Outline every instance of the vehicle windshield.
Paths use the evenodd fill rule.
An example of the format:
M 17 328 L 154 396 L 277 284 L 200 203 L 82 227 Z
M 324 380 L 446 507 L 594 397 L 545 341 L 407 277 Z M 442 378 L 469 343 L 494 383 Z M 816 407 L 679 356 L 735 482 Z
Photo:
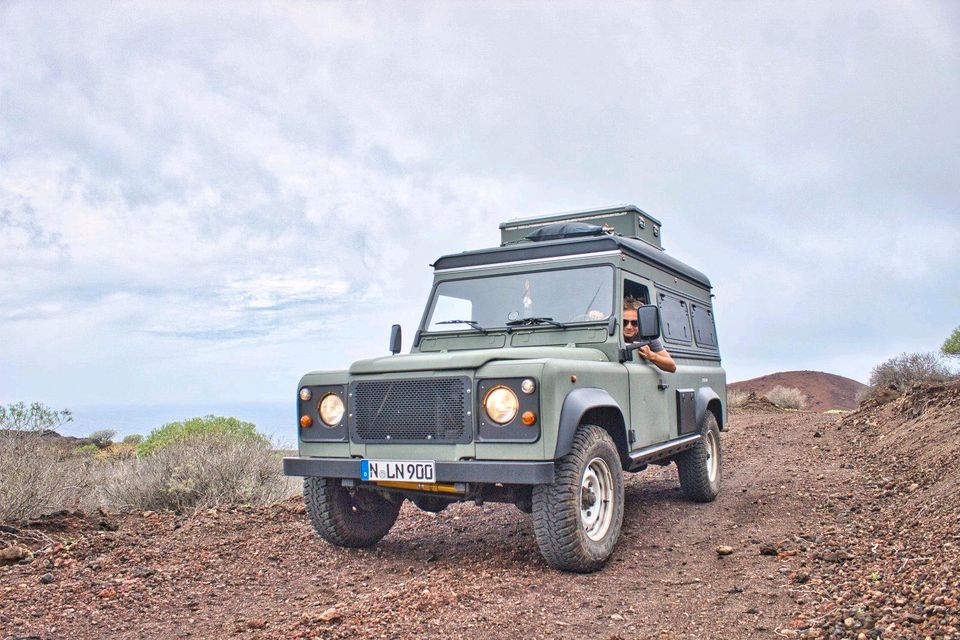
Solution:
M 613 312 L 613 296 L 614 280 L 612 268 L 607 265 L 481 277 L 441 282 L 435 289 L 430 303 L 426 331 L 481 331 L 493 328 L 501 328 L 509 324 L 555 328 L 557 323 L 595 322 L 607 320 Z M 519 322 L 527 319 L 541 319 L 534 322 Z

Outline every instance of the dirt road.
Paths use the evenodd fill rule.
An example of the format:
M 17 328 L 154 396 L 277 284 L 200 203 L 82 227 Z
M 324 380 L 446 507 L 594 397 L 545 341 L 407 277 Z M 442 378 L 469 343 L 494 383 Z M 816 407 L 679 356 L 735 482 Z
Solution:
M 832 428 L 837 416 L 809 413 L 751 413 L 734 416 L 724 439 L 724 486 L 718 501 L 703 506 L 681 500 L 674 466 L 628 476 L 624 529 L 617 551 L 605 570 L 589 575 L 564 574 L 548 568 L 538 554 L 529 518 L 510 505 L 456 505 L 437 515 L 421 512 L 407 502 L 395 528 L 375 549 L 354 551 L 330 547 L 315 537 L 297 500 L 267 508 L 204 513 L 190 517 L 149 513 L 49 518 L 36 527 L 56 545 L 27 530 L 1 535 L 43 552 L 0 570 L 0 638 L 159 638 L 266 637 L 665 638 L 765 638 L 797 635 L 795 618 L 810 607 L 827 568 L 812 563 L 813 556 L 842 564 L 820 536 L 859 481 L 846 463 L 844 433 Z M 734 548 L 731 555 L 719 556 L 720 544 Z

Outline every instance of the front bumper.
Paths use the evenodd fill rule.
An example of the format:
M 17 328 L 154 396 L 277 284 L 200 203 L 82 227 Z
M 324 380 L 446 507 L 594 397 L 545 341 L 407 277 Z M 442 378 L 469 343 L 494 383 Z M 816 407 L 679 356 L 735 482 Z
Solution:
M 553 483 L 555 466 L 553 461 L 530 462 L 520 461 L 436 461 L 436 480 L 443 483 L 464 482 L 535 485 Z M 288 476 L 306 476 L 360 479 L 360 459 L 296 457 L 287 457 L 283 459 L 283 473 Z

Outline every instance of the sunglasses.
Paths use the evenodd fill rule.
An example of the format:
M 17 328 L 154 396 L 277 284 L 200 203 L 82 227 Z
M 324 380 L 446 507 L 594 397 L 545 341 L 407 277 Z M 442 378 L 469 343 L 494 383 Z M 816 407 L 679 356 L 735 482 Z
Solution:
M 626 320 L 626 318 L 623 322 L 625 326 L 638 326 L 638 320 Z

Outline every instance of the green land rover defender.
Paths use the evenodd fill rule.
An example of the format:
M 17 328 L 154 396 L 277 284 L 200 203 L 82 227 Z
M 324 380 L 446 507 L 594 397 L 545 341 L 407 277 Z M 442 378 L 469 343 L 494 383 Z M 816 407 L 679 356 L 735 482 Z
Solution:
M 623 473 L 676 462 L 683 494 L 695 501 L 713 501 L 720 489 L 722 464 L 720 432 L 726 425 L 726 388 L 715 328 L 710 280 L 702 273 L 667 255 L 661 248 L 661 223 L 632 205 L 502 222 L 500 247 L 446 255 L 435 261 L 433 287 L 410 353 L 400 355 L 400 328 L 394 325 L 388 356 L 358 361 L 345 371 L 315 371 L 302 376 L 298 388 L 299 456 L 284 459 L 285 474 L 303 477 L 307 514 L 319 535 L 332 544 L 354 548 L 373 545 L 390 531 L 405 498 L 423 510 L 439 512 L 455 501 L 510 502 L 532 517 L 536 540 L 546 561 L 556 568 L 580 572 L 596 570 L 610 557 L 620 534 L 624 510 Z M 676 363 L 676 372 L 665 372 L 635 352 L 643 342 L 623 340 L 624 299 L 636 308 L 639 339 L 659 339 Z

